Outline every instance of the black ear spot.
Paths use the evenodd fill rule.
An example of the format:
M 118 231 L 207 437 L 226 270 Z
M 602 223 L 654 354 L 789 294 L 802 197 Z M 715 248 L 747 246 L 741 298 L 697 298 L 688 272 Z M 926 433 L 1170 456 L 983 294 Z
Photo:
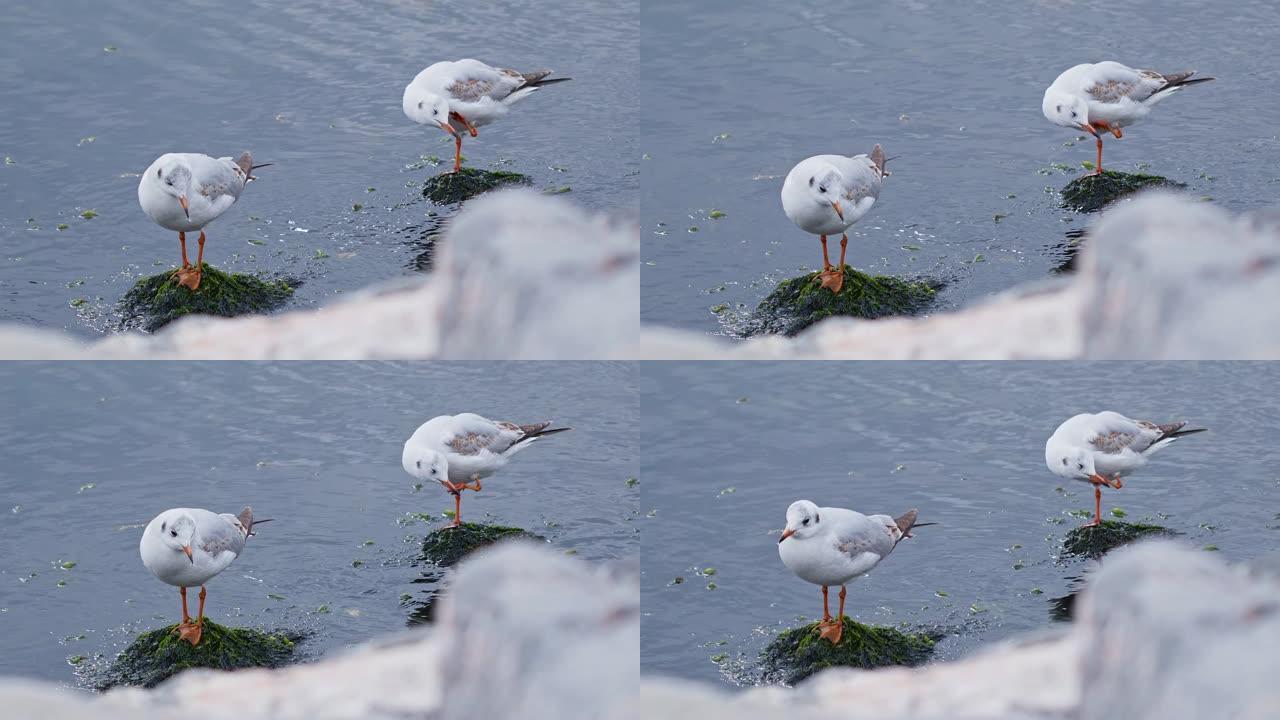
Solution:
M 423 109 L 424 106 L 424 102 L 423 101 L 419 101 L 417 104 L 418 109 Z
M 819 515 L 815 513 L 814 520 L 815 524 L 816 523 L 820 521 L 820 519 Z
M 1062 111 L 1062 107 L 1061 105 L 1057 105 L 1056 108 L 1056 112 L 1061 113 Z
M 161 525 L 162 532 L 166 530 L 167 521 L 162 521 L 162 527 Z
M 811 177 L 809 180 L 809 186 L 812 187 L 815 183 L 815 178 Z
M 423 468 L 422 467 L 422 462 L 421 460 L 417 460 L 416 463 L 416 467 L 419 469 Z
M 157 177 L 161 177 L 162 175 L 162 170 L 163 169 L 159 168 L 157 170 Z
M 1062 457 L 1062 463 L 1065 467 L 1068 463 L 1068 459 L 1064 457 L 1063 459 Z

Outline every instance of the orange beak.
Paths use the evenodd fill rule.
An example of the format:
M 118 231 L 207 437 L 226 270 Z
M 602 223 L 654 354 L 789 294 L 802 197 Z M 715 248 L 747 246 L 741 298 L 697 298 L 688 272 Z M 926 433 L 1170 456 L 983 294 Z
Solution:
M 182 549 L 193 565 L 194 562 L 192 550 L 189 545 L 184 545 Z
M 1092 124 L 1088 123 L 1082 123 L 1080 127 L 1091 134 L 1095 137 L 1099 137 L 1099 132 Z
M 189 206 L 187 198 L 185 195 L 180 195 L 178 200 L 188 220 L 190 219 L 189 210 Z
M 833 202 L 832 205 L 833 208 L 841 220 L 843 222 L 843 214 L 842 209 L 839 202 Z
M 778 542 L 780 543 L 795 533 L 795 529 L 786 529 L 782 534 Z
M 442 129 L 455 137 L 459 135 L 459 134 L 453 126 L 447 122 L 441 122 L 440 125 Z

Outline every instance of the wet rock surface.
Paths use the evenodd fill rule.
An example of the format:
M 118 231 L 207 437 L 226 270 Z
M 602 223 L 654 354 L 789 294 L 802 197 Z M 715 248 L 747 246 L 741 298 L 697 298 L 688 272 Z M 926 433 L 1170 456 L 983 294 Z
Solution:
M 521 528 L 497 525 L 486 525 L 465 522 L 456 527 L 445 527 L 432 531 L 423 540 L 423 558 L 429 562 L 442 567 L 447 567 L 456 564 L 471 552 L 503 540 L 518 538 L 534 541 L 545 541 L 545 539 Z
M 892 627 L 864 625 L 844 616 L 842 637 L 838 645 L 820 637 L 817 622 L 783 631 L 764 650 L 761 662 L 763 682 L 792 685 L 828 667 L 849 667 L 867 669 L 892 666 L 914 666 L 922 664 L 930 658 L 940 634 L 898 630 Z
M 1080 212 L 1095 212 L 1117 200 L 1145 189 L 1154 188 L 1176 189 L 1185 188 L 1185 184 L 1179 183 L 1160 176 L 1104 170 L 1101 174 L 1089 173 L 1080 176 L 1069 182 L 1061 191 L 1062 207 Z
M 267 632 L 250 628 L 232 628 L 212 622 L 206 618 L 203 624 L 201 642 L 195 646 L 177 636 L 175 625 L 143 633 L 100 672 L 89 672 L 86 680 L 95 690 L 104 690 L 121 685 L 152 687 L 178 673 L 191 668 L 205 668 L 219 670 L 280 667 L 293 661 L 296 643 L 302 639 L 301 634 L 281 631 Z
M 424 183 L 423 196 L 438 205 L 457 204 L 489 191 L 504 187 L 529 185 L 531 181 L 529 177 L 519 173 L 464 167 L 455 172 L 442 173 L 430 178 Z
M 1063 551 L 1065 555 L 1092 558 L 1098 558 L 1114 549 L 1145 537 L 1175 535 L 1173 531 L 1165 527 L 1151 524 L 1121 522 L 1113 520 L 1104 520 L 1101 524 L 1094 526 L 1079 526 L 1068 531 L 1063 541 Z
M 194 291 L 177 283 L 172 270 L 139 279 L 119 302 L 120 319 L 119 330 L 140 329 L 152 333 L 173 321 L 189 315 L 206 315 L 229 317 L 270 312 L 280 308 L 289 300 L 299 283 L 288 279 L 266 280 L 250 275 L 225 272 L 203 263 L 200 287 Z
M 743 322 L 739 331 L 742 335 L 777 334 L 792 336 L 826 318 L 842 316 L 867 319 L 916 314 L 924 310 L 933 302 L 944 283 L 933 279 L 904 279 L 887 276 L 873 276 L 845 266 L 843 286 L 838 294 L 822 286 L 818 271 L 782 281 Z

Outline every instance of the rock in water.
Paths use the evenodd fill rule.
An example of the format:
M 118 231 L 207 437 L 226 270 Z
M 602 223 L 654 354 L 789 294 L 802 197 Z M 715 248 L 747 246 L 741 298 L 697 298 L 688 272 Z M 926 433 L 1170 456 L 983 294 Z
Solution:
M 121 316 L 119 328 L 123 330 L 139 328 L 151 333 L 182 316 L 200 314 L 227 317 L 269 312 L 283 306 L 300 283 L 286 279 L 266 280 L 243 274 L 229 274 L 204 264 L 199 289 L 195 291 L 178 285 L 171 270 L 143 278 L 135 283 L 118 304 Z
M 532 182 L 527 176 L 518 173 L 477 169 L 465 167 L 455 172 L 437 175 L 427 180 L 424 185 L 423 196 L 436 204 L 441 205 L 460 203 L 482 193 L 501 187 L 528 185 Z
M 1100 175 L 1091 173 L 1080 176 L 1068 183 L 1061 192 L 1063 207 L 1080 212 L 1094 212 L 1120 198 L 1143 189 L 1155 187 L 1172 188 L 1186 188 L 1185 184 L 1169 180 L 1163 177 L 1138 173 L 1127 173 L 1106 170 Z
M 1137 523 L 1128 523 L 1110 520 L 1104 520 L 1100 525 L 1076 527 L 1067 533 L 1063 546 L 1063 554 L 1092 558 L 1097 558 L 1115 548 L 1143 537 L 1164 535 L 1171 536 L 1176 532 L 1162 526 Z
M 519 537 L 546 542 L 543 538 L 520 528 L 496 525 L 485 525 L 465 522 L 457 527 L 447 527 L 435 530 L 427 535 L 423 544 L 423 556 L 427 561 L 442 567 L 452 566 L 476 549 L 490 545 L 500 540 Z
M 936 279 L 907 280 L 888 276 L 871 276 L 846 266 L 844 270 L 844 283 L 839 295 L 821 286 L 818 272 L 782 281 L 744 321 L 740 331 L 741 335 L 778 334 L 792 336 L 821 320 L 835 315 L 869 319 L 889 316 L 917 314 L 929 306 L 945 283 Z
M 764 682 L 770 684 L 779 682 L 792 685 L 825 668 L 839 666 L 867 669 L 890 666 L 917 666 L 928 660 L 941 633 L 905 632 L 889 627 L 865 625 L 843 617 L 843 634 L 839 645 L 834 645 L 819 636 L 818 622 L 781 632 L 763 651 L 761 668 Z
M 205 617 L 200 645 L 194 646 L 178 637 L 175 625 L 143 633 L 97 676 L 88 678 L 94 688 L 100 691 L 121 685 L 151 688 L 168 678 L 188 668 L 206 668 L 222 670 L 284 666 L 292 660 L 296 643 L 302 639 L 301 635 L 282 631 L 268 632 L 246 628 L 230 628 L 213 622 Z

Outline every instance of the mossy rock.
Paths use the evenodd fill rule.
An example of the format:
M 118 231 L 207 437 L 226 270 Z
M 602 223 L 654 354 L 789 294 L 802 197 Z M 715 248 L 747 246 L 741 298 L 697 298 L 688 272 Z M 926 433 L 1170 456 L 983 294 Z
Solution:
M 1176 188 L 1186 188 L 1185 184 L 1172 181 L 1160 176 L 1137 173 L 1124 173 L 1105 169 L 1101 175 L 1090 173 L 1080 176 L 1068 183 L 1061 192 L 1063 207 L 1080 212 L 1094 212 L 1120 198 L 1144 189 L 1153 187 Z
M 775 290 L 762 300 L 743 325 L 743 335 L 776 334 L 792 336 L 819 321 L 832 316 L 847 316 L 866 319 L 917 314 L 925 309 L 936 299 L 937 293 L 945 284 L 941 280 L 924 278 L 911 280 L 887 276 L 872 276 L 847 266 L 844 270 L 844 283 L 838 295 L 822 286 L 818 272 L 782 281 Z
M 504 539 L 521 537 L 544 542 L 546 539 L 521 528 L 496 525 L 487 525 L 464 522 L 456 527 L 446 527 L 433 531 L 426 536 L 423 545 L 423 557 L 428 561 L 442 567 L 454 565 L 471 552 Z
M 837 646 L 819 636 L 818 622 L 781 632 L 763 651 L 761 667 L 764 682 L 793 685 L 813 674 L 829 667 L 842 666 L 867 669 L 890 666 L 918 666 L 931 658 L 936 643 L 942 636 L 941 632 L 905 632 L 890 627 L 865 625 L 843 617 L 843 636 Z
M 424 183 L 423 196 L 438 205 L 453 204 L 462 202 L 482 193 L 501 187 L 529 185 L 531 181 L 529 177 L 519 173 L 469 168 L 464 167 L 455 172 L 440 174 L 429 179 Z
M 1105 519 L 1099 526 L 1078 526 L 1067 533 L 1063 546 L 1063 552 L 1067 555 L 1092 558 L 1099 557 L 1113 549 L 1144 537 L 1176 535 L 1175 531 L 1162 526 L 1139 523 L 1128 523 Z
M 173 675 L 190 668 L 206 668 L 224 670 L 265 667 L 276 668 L 290 663 L 302 635 L 281 631 L 269 632 L 248 628 L 231 628 L 212 622 L 206 616 L 199 645 L 195 646 L 177 636 L 177 624 L 143 633 L 112 661 L 110 665 L 91 681 L 94 688 L 101 691 L 121 685 L 151 688 Z
M 202 264 L 202 274 L 199 289 L 195 291 L 177 284 L 173 270 L 142 278 L 124 295 L 119 304 L 121 314 L 120 329 L 140 328 L 148 332 L 154 332 L 168 323 L 186 315 L 201 314 L 228 317 L 273 311 L 284 305 L 292 295 L 299 282 L 287 279 L 267 280 L 244 274 L 229 274 L 206 264 Z

